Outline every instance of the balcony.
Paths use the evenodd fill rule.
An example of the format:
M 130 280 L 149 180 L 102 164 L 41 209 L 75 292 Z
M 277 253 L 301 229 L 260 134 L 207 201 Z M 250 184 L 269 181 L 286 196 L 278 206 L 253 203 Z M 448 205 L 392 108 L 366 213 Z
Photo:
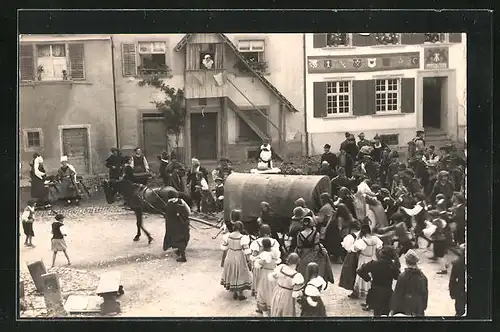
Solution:
M 227 87 L 225 84 L 221 86 L 217 86 L 216 82 L 213 76 L 220 73 L 224 73 L 224 69 L 208 70 L 185 70 L 185 95 L 187 99 L 198 98 L 210 98 L 227 97 Z

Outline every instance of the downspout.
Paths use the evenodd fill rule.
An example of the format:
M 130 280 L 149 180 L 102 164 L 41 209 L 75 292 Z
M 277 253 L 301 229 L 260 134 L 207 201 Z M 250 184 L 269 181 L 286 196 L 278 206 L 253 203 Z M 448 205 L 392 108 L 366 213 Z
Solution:
M 304 86 L 303 90 L 304 100 L 304 126 L 306 151 L 306 155 L 308 158 L 309 154 L 309 136 L 307 122 L 307 67 L 306 46 L 306 35 L 304 32 L 303 37 L 303 48 L 304 80 Z
M 112 36 L 110 37 L 111 43 L 111 52 L 112 74 L 113 96 L 114 107 L 115 125 L 116 147 L 116 148 L 120 149 L 119 141 L 118 120 L 118 110 L 117 106 L 116 89 L 115 67 L 114 48 L 114 42 Z

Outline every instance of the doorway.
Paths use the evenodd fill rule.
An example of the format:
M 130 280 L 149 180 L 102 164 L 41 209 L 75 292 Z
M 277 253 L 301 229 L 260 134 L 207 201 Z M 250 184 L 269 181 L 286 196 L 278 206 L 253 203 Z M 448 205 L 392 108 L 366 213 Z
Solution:
M 90 174 L 89 137 L 89 133 L 88 128 L 84 127 L 80 128 L 63 128 L 61 133 L 62 143 L 62 154 L 67 156 L 70 162 L 75 168 L 77 174 Z
M 192 157 L 201 160 L 211 160 L 209 161 L 217 160 L 217 150 L 218 139 L 217 130 L 218 112 L 206 112 L 204 113 L 196 114 L 191 114 L 191 153 Z
M 166 129 L 165 120 L 161 114 L 154 113 L 148 114 L 147 113 L 142 115 L 143 125 L 143 152 L 147 159 L 149 163 L 156 166 L 157 161 L 157 157 L 161 155 L 163 151 L 168 151 L 167 131 Z
M 423 128 L 444 129 L 446 125 L 446 119 L 447 115 L 446 108 L 447 98 L 446 93 L 447 81 L 447 77 L 423 77 Z

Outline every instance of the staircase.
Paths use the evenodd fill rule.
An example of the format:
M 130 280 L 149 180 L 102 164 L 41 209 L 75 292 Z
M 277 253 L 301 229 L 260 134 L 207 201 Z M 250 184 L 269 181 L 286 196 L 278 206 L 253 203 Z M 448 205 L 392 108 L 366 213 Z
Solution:
M 462 149 L 464 148 L 464 142 L 457 142 L 450 139 L 445 132 L 440 129 L 432 128 L 425 128 L 425 136 L 426 146 L 434 145 L 437 149 L 444 146 L 448 144 L 454 144 L 457 148 Z
M 243 121 L 249 125 L 249 126 L 262 140 L 270 138 L 268 135 L 261 130 L 230 98 L 226 97 L 227 100 L 227 104 Z M 283 144 L 280 144 L 280 139 L 276 140 L 272 140 L 271 144 L 273 148 L 275 155 L 282 161 L 284 160 L 282 148 Z M 281 132 L 279 136 L 282 136 Z

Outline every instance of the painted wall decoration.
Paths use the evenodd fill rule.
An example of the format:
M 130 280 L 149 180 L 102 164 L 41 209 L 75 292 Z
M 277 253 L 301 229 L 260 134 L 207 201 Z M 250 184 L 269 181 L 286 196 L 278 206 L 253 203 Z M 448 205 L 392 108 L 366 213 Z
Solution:
M 448 68 L 449 50 L 445 47 L 430 47 L 424 49 L 424 69 L 444 69 Z
M 400 53 L 351 56 L 353 55 L 337 56 L 312 56 L 308 57 L 308 73 L 336 73 L 359 72 L 382 71 L 408 69 L 416 69 L 420 68 L 420 59 L 419 52 L 412 52 L 410 53 Z

